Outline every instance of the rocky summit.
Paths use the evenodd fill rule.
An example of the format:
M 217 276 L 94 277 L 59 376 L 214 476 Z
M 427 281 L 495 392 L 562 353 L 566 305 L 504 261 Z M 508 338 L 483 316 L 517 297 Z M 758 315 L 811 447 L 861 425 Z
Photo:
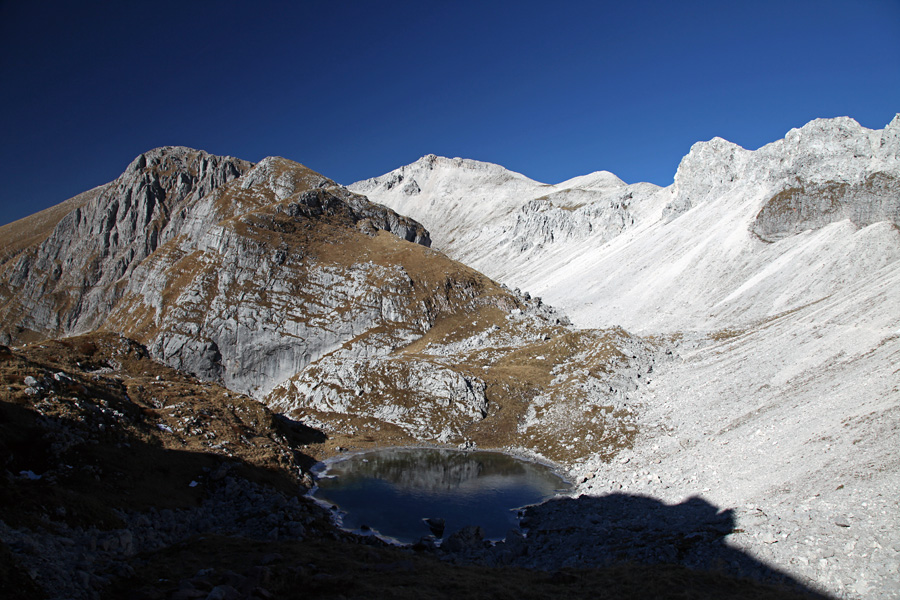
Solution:
M 153 358 L 205 380 L 215 381 L 328 431 L 365 438 L 519 447 L 555 460 L 586 458 L 602 439 L 612 453 L 630 437 L 626 396 L 653 360 L 646 343 L 621 330 L 574 331 L 564 316 L 538 299 L 509 289 L 429 248 L 429 234 L 421 225 L 292 162 L 272 157 L 256 165 L 182 148 L 161 148 L 136 158 L 119 179 L 93 192 L 54 224 L 38 215 L 7 227 L 12 233 L 3 265 L 3 338 L 9 343 L 111 330 L 145 344 Z
M 866 130 L 850 119 L 817 120 L 754 152 L 718 138 L 692 146 L 669 187 L 624 182 L 604 170 L 550 186 L 488 163 L 430 155 L 390 173 L 345 187 L 292 161 L 270 157 L 256 164 L 181 147 L 157 148 L 134 159 L 119 179 L 0 229 L 0 365 L 4 468 L 0 584 L 24 596 L 185 598 L 362 597 L 392 595 L 493 597 L 505 589 L 516 597 L 592 596 L 600 586 L 617 595 L 896 597 L 900 546 L 893 522 L 900 490 L 897 460 L 900 285 L 900 115 L 883 130 Z M 471 527 L 403 549 L 341 531 L 306 496 L 312 464 L 349 450 L 417 444 L 501 450 L 554 463 L 576 482 L 575 494 L 522 510 L 522 526 L 500 542 Z

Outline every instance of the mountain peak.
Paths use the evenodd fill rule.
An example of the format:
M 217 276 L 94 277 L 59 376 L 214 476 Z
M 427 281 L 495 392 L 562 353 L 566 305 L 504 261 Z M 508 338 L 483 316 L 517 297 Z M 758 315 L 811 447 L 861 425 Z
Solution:
M 528 177 L 519 173 L 512 171 L 501 165 L 485 161 L 456 157 L 452 158 L 440 156 L 433 154 L 428 154 L 413 163 L 397 169 L 401 171 L 413 171 L 421 169 L 455 171 L 459 170 L 480 173 L 491 173 L 499 176 L 523 179 L 531 181 Z
M 585 175 L 577 176 L 555 185 L 557 189 L 570 189 L 574 188 L 587 189 L 604 189 L 612 187 L 623 187 L 627 185 L 624 181 L 614 174 L 605 170 L 600 170 Z
M 337 185 L 334 181 L 312 170 L 297 162 L 286 159 L 282 157 L 272 156 L 263 159 L 257 164 L 242 178 L 241 189 L 246 190 L 256 186 L 263 185 L 270 188 L 274 191 L 276 200 L 280 201 L 299 191 L 307 189 L 329 187 Z
M 123 174 L 135 173 L 147 169 L 160 168 L 164 170 L 179 169 L 191 169 L 190 165 L 196 161 L 215 159 L 231 163 L 239 164 L 243 167 L 251 167 L 252 163 L 228 156 L 219 157 L 202 150 L 181 146 L 162 146 L 144 152 L 133 159 Z
M 817 118 L 812 120 L 798 128 L 792 128 L 786 135 L 786 137 L 800 134 L 808 136 L 823 135 L 833 135 L 840 132 L 850 135 L 857 135 L 861 133 L 871 131 L 861 125 L 853 118 L 846 116 L 838 116 L 840 117 L 822 118 Z
M 886 129 L 896 130 L 900 129 L 900 113 L 897 113 L 894 117 L 888 124 L 885 128 Z

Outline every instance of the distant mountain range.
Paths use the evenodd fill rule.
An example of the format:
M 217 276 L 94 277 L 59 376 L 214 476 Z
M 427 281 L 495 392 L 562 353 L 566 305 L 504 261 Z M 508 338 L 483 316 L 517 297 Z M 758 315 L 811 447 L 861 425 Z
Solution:
M 899 249 L 895 226 L 900 224 L 900 161 L 900 119 L 894 119 L 884 130 L 870 131 L 848 118 L 816 120 L 753 152 L 719 138 L 695 144 L 680 163 L 674 183 L 664 189 L 648 183 L 626 184 L 608 172 L 598 172 L 554 185 L 542 184 L 493 164 L 430 156 L 379 177 L 352 184 L 349 188 L 416 220 L 431 230 L 435 248 L 509 285 L 529 290 L 566 311 L 576 324 L 589 327 L 619 325 L 633 331 L 706 330 L 752 322 L 822 299 L 837 289 L 869 278 L 874 271 L 894 261 Z

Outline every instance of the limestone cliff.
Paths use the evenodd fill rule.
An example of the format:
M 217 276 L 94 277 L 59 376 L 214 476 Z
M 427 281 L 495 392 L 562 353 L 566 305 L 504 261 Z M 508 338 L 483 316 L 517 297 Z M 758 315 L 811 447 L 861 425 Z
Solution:
M 409 282 L 402 269 L 384 268 L 362 259 L 367 244 L 391 245 L 390 241 L 376 239 L 378 230 L 393 232 L 392 241 L 408 240 L 428 245 L 428 234 L 419 224 L 336 186 L 332 181 L 298 164 L 272 157 L 256 165 L 185 148 L 161 148 L 137 157 L 117 180 L 100 188 L 87 199 L 62 204 L 70 210 L 54 222 L 44 218 L 28 235 L 8 240 L 0 270 L 0 312 L 3 340 L 16 342 L 107 329 L 124 332 L 149 344 L 155 355 L 172 365 L 259 395 L 316 358 L 382 319 L 381 283 L 398 276 Z M 360 256 L 341 247 L 355 242 Z M 32 218 L 17 224 L 20 230 L 36 222 Z
M 160 246 L 184 233 L 200 230 L 216 219 L 209 202 L 223 185 L 239 177 L 250 168 L 250 164 L 236 159 L 211 156 L 204 152 L 180 148 L 161 148 L 137 157 L 118 179 L 100 188 L 84 202 L 70 201 L 60 206 L 73 208 L 56 220 L 35 221 L 32 217 L 6 226 L 11 229 L 28 231 L 28 238 L 37 242 L 13 248 L 4 237 L 5 254 L 0 270 L 0 315 L 3 323 L 2 339 L 7 341 L 67 335 L 96 329 L 121 297 L 121 282 L 127 281 L 135 268 Z
M 543 361 L 545 365 L 514 376 L 520 361 L 515 352 L 569 333 L 564 318 L 538 300 L 510 291 L 481 274 L 429 248 L 429 233 L 418 223 L 350 191 L 296 163 L 280 158 L 268 158 L 256 164 L 185 148 L 160 148 L 138 157 L 116 181 L 13 226 L 21 234 L 6 238 L 0 265 L 0 333 L 4 341 L 16 343 L 102 330 L 122 333 L 145 344 L 155 358 L 177 368 L 263 400 L 281 411 L 293 413 L 331 432 L 375 432 L 393 428 L 415 439 L 459 443 L 469 440 L 544 450 L 536 437 L 558 438 L 559 424 L 548 431 L 540 423 L 523 420 L 541 410 L 531 405 L 532 397 L 544 403 L 557 386 L 542 372 L 555 367 L 575 369 L 567 354 Z M 605 407 L 626 388 L 593 374 L 587 391 L 571 389 L 571 400 Z M 471 355 L 475 349 L 445 335 L 453 323 L 465 340 L 482 331 L 484 347 L 496 346 L 491 358 Z M 554 448 L 550 454 L 561 459 L 587 454 L 587 447 Z M 612 422 L 610 437 L 619 441 L 620 428 Z M 504 325 L 484 333 L 487 322 Z M 519 435 L 523 426 L 532 437 Z

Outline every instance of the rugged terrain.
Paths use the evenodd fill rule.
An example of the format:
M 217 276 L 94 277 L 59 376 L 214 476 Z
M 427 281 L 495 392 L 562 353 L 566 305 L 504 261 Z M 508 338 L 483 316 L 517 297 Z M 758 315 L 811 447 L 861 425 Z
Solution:
M 168 365 L 154 380 L 116 389 L 121 406 L 95 427 L 129 438 L 132 426 L 144 433 L 175 434 L 185 450 L 196 451 L 198 464 L 219 473 L 208 455 L 235 454 L 232 444 L 253 446 L 253 436 L 234 423 L 234 435 L 226 438 L 208 423 L 210 407 L 196 401 L 143 398 L 147 391 L 190 379 L 187 395 L 203 382 L 216 386 L 218 402 L 230 408 L 232 394 L 253 406 L 252 428 L 273 418 L 252 397 L 317 430 L 316 459 L 353 448 L 425 442 L 496 447 L 572 463 L 601 452 L 610 457 L 631 444 L 635 431 L 628 398 L 655 360 L 656 346 L 618 329 L 578 331 L 542 300 L 512 291 L 429 247 L 428 232 L 419 224 L 348 190 L 296 163 L 273 157 L 256 164 L 175 147 L 155 149 L 135 159 L 117 180 L 1 230 L 0 295 L 3 339 L 14 346 L 9 355 L 72 348 L 89 355 L 34 374 L 18 368 L 7 392 L 48 403 L 34 406 L 67 415 L 69 383 L 82 393 L 72 400 L 76 409 L 112 394 L 77 382 L 120 370 L 118 358 L 90 358 L 94 343 L 77 335 L 115 336 L 131 354 Z M 69 559 L 32 564 L 29 572 L 54 595 L 89 595 L 122 575 L 89 561 L 77 569 L 85 573 L 70 589 L 63 580 L 84 549 L 81 532 L 45 539 L 11 528 L 3 538 L 18 552 L 58 556 L 60 546 L 69 548 Z M 11 481 L 47 481 L 58 484 L 56 468 L 39 463 L 11 467 Z M 201 518 L 202 525 L 172 523 L 179 534 L 218 533 L 217 524 Z M 179 421 L 153 423 L 128 414 L 158 409 Z M 259 468 L 291 471 L 299 482 L 305 477 L 294 463 Z M 33 435 L 14 441 L 27 448 L 31 437 L 44 437 L 40 424 L 29 423 Z M 167 485 L 201 485 L 203 481 L 173 475 Z M 80 431 L 75 445 L 105 444 Z M 128 480 L 121 462 L 114 469 L 116 482 Z M 150 476 L 143 481 L 165 494 L 166 487 Z M 126 494 L 144 493 L 150 506 L 155 506 L 152 492 L 138 489 Z M 268 535 L 256 525 L 240 535 Z M 79 455 L 70 462 L 90 464 Z M 116 449 L 132 441 L 114 441 Z M 140 459 L 127 459 L 141 470 Z
M 601 447 L 609 455 L 630 444 L 634 429 L 627 397 L 655 360 L 652 345 L 619 329 L 575 331 L 564 317 L 537 298 L 514 292 L 429 247 L 429 234 L 421 225 L 346 189 L 294 162 L 270 157 L 255 165 L 184 148 L 159 148 L 137 158 L 116 181 L 4 229 L 3 259 L 0 268 L 0 338 L 18 342 L 98 331 L 116 331 L 147 346 L 152 356 L 169 365 L 251 396 L 333 434 L 355 437 L 355 444 L 420 441 L 512 447 L 563 462 L 586 458 Z
M 881 130 L 866 130 L 851 119 L 818 119 L 753 152 L 719 138 L 695 144 L 680 164 L 673 184 L 663 189 L 647 183 L 627 184 L 603 171 L 554 185 L 541 184 L 493 164 L 430 156 L 380 177 L 352 184 L 348 187 L 414 218 L 433 230 L 434 247 L 502 282 L 539 295 L 582 327 L 621 326 L 633 332 L 707 331 L 751 323 L 818 300 L 835 291 L 866 281 L 876 270 L 894 263 L 898 257 L 900 153 L 900 117 Z
M 616 565 L 601 569 L 556 567 L 537 571 L 507 565 L 528 554 L 524 545 L 484 543 L 476 532 L 459 532 L 440 551 L 432 547 L 392 548 L 373 537 L 359 537 L 337 530 L 326 511 L 303 495 L 310 483 L 308 468 L 319 458 L 335 452 L 335 442 L 314 429 L 271 412 L 257 401 L 155 362 L 142 345 L 114 334 L 92 334 L 56 341 L 50 340 L 17 348 L 0 347 L 0 446 L 4 472 L 0 496 L 0 586 L 5 598 L 364 598 L 379 597 L 418 598 L 540 598 L 562 594 L 575 597 L 682 597 L 686 593 L 699 598 L 801 598 L 800 593 L 718 573 L 693 570 L 674 564 Z M 710 535 L 703 519 L 687 521 L 689 529 L 667 534 L 694 547 L 709 545 L 714 551 L 725 530 Z M 656 545 L 646 540 L 634 547 L 649 551 Z
M 682 161 L 672 186 L 628 185 L 602 172 L 553 186 L 536 183 L 496 165 L 429 157 L 386 175 L 349 186 L 432 227 L 439 224 L 455 236 L 434 235 L 435 246 L 507 284 L 540 294 L 582 326 L 620 325 L 647 338 L 668 340 L 675 360 L 658 361 L 629 400 L 636 417 L 634 446 L 611 461 L 599 454 L 574 468 L 582 493 L 594 495 L 629 491 L 676 503 L 698 494 L 718 507 L 734 509 L 741 533 L 730 536 L 731 542 L 813 584 L 845 597 L 898 597 L 900 541 L 896 529 L 900 483 L 896 446 L 900 427 L 900 280 L 897 273 L 900 256 L 900 115 L 882 130 L 867 130 L 848 118 L 816 120 L 753 152 L 718 138 L 696 144 Z M 464 214 L 491 210 L 492 219 L 480 225 Z
M 9 575 L 32 587 L 31 576 L 54 597 L 120 595 L 139 587 L 150 596 L 204 597 L 227 585 L 247 597 L 285 594 L 295 584 L 318 595 L 364 596 L 406 571 L 437 572 L 442 577 L 527 582 L 521 594 L 586 593 L 596 583 L 656 595 L 670 583 L 701 596 L 775 593 L 731 578 L 747 576 L 843 597 L 895 597 L 900 540 L 892 527 L 898 513 L 898 305 L 900 117 L 881 131 L 868 131 L 849 119 L 818 120 L 755 152 L 718 139 L 694 145 L 669 187 L 624 183 L 605 171 L 549 186 L 487 163 L 430 156 L 392 173 L 345 188 L 297 163 L 272 157 L 255 164 L 184 148 L 159 148 L 136 158 L 119 179 L 0 230 L 0 337 L 5 344 L 4 442 L 9 452 L 3 536 Z M 527 533 L 493 545 L 474 531 L 459 531 L 441 550 L 423 542 L 414 558 L 334 530 L 323 513 L 299 498 L 310 463 L 352 449 L 416 443 L 497 448 L 554 461 L 570 471 L 584 497 L 526 510 Z M 442 598 L 448 592 L 413 577 L 409 583 Z M 91 487 L 64 466 L 93 468 Z M 149 473 L 145 480 L 128 476 L 129 463 Z M 349 581 L 363 569 L 374 588 Z M 480 571 L 499 566 L 553 571 Z

